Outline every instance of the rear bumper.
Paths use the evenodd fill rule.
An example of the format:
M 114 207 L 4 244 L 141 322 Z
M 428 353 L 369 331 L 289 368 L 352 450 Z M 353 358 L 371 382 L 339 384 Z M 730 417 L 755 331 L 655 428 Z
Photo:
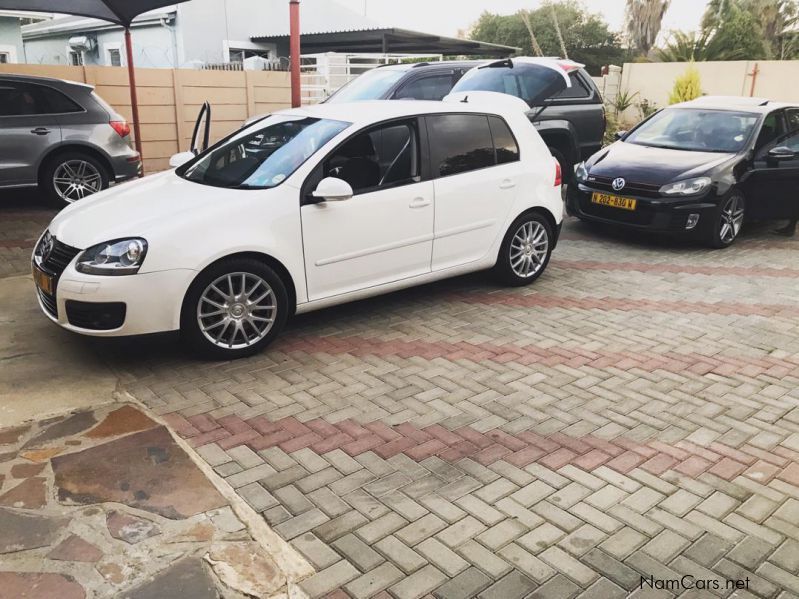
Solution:
M 701 232 L 714 215 L 718 205 L 714 198 L 708 194 L 699 197 L 674 199 L 666 198 L 648 198 L 626 195 L 637 200 L 636 210 L 632 211 L 593 204 L 591 198 L 594 190 L 579 184 L 572 184 L 567 191 L 566 206 L 568 214 L 590 221 L 656 232 L 691 234 Z M 688 219 L 691 214 L 699 215 L 699 222 L 692 229 L 687 228 Z M 607 191 L 596 190 L 603 194 Z
M 142 171 L 142 163 L 140 155 L 131 149 L 130 153 L 114 156 L 110 158 L 111 166 L 113 170 L 113 175 L 112 180 L 116 182 L 120 182 L 139 177 Z

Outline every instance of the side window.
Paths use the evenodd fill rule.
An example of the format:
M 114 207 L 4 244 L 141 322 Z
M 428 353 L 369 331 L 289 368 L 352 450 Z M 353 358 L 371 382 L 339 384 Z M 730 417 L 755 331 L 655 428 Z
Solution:
M 785 139 L 780 145 L 785 145 L 793 151 L 799 154 L 799 133 L 796 132 Z
M 785 129 L 782 112 L 772 112 L 765 117 L 756 144 L 756 149 L 762 149 L 770 144 L 785 133 Z
M 29 86 L 7 82 L 0 82 L 0 116 L 28 116 L 42 113 L 39 100 L 33 90 Z
M 787 128 L 787 132 L 790 133 L 799 130 L 799 109 L 787 109 L 785 113 L 786 117 Z
M 83 108 L 81 107 L 61 92 L 49 87 L 41 87 L 40 92 L 43 104 L 46 112 L 55 114 L 68 113 L 83 112 Z
M 410 99 L 440 101 L 450 92 L 453 86 L 453 76 L 450 74 L 425 77 L 414 80 L 406 84 L 399 90 L 395 96 L 396 99 Z
M 324 176 L 336 177 L 348 181 L 356 194 L 369 192 L 404 184 L 408 184 L 418 180 L 419 170 L 418 135 L 415 121 L 409 121 L 384 125 L 356 135 L 336 150 L 324 165 Z
M 507 124 L 502 118 L 495 116 L 489 116 L 489 122 L 496 153 L 496 160 L 497 164 L 504 164 L 518 161 L 520 157 L 519 147 L 510 129 Z
M 485 115 L 465 114 L 455 114 L 451 115 L 439 115 L 427 117 L 430 138 L 433 175 L 443 177 L 485 168 L 495 165 L 494 146 L 488 120 Z
M 573 99 L 590 98 L 591 93 L 580 78 L 575 72 L 570 75 L 571 87 L 568 87 L 554 96 L 555 99 Z

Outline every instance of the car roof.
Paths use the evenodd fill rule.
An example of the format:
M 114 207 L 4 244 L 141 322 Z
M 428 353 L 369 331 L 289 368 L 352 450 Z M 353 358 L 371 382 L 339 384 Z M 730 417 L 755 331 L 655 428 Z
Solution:
M 454 113 L 472 113 L 505 115 L 517 110 L 512 104 L 494 103 L 483 101 L 475 101 L 470 103 L 441 101 L 385 100 L 371 100 L 352 103 L 340 103 L 320 104 L 284 110 L 275 114 L 282 114 L 343 121 L 362 126 L 387 120 L 429 114 Z
M 673 105 L 669 108 L 705 108 L 713 110 L 724 110 L 740 112 L 749 112 L 759 114 L 766 114 L 779 109 L 790 107 L 797 107 L 797 105 L 788 103 L 775 102 L 765 98 L 738 96 L 703 96 L 693 100 Z
M 6 73 L 0 73 L 0 79 L 9 81 L 13 81 L 21 83 L 35 83 L 65 86 L 71 86 L 88 89 L 93 89 L 93 86 L 80 82 L 55 78 L 29 75 Z

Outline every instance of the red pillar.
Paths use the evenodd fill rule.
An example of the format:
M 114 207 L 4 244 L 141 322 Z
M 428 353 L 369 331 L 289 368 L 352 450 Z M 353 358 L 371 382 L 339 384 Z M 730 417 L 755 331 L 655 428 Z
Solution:
M 300 0 L 290 0 L 290 51 L 291 73 L 292 103 L 292 107 L 301 107 L 301 95 L 300 58 L 301 53 L 300 32 Z
M 130 28 L 125 28 L 125 34 L 126 52 L 132 110 L 132 115 L 135 147 L 143 161 L 141 136 L 140 131 L 140 124 L 134 63 L 132 41 Z

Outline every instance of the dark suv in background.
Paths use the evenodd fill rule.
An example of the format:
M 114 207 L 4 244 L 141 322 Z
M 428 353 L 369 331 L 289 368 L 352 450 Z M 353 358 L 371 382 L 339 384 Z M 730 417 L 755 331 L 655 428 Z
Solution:
M 554 156 L 561 164 L 565 178 L 570 178 L 575 164 L 587 158 L 601 148 L 606 126 L 604 107 L 600 92 L 589 75 L 578 63 L 555 58 L 515 58 L 497 61 L 450 61 L 393 65 L 376 68 L 355 79 L 330 97 L 326 102 L 349 102 L 367 100 L 390 99 L 441 100 L 451 92 L 492 91 L 514 95 L 524 100 L 530 107 L 528 115 Z
M 18 75 L 0 74 L 0 189 L 39 186 L 59 208 L 109 187 L 110 183 L 136 177 L 141 169 L 140 155 L 130 147 L 130 128 L 126 120 L 97 95 L 89 85 L 55 79 Z

